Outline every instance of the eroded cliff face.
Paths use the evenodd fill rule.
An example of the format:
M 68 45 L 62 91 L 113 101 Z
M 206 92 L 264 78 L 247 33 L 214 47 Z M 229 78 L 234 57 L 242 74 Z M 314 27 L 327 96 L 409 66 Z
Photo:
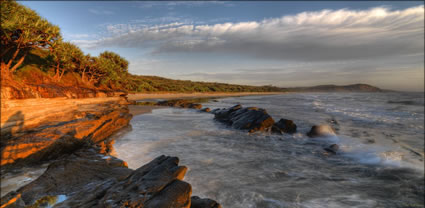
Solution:
M 47 159 L 53 159 L 65 153 L 71 153 L 77 149 L 82 145 L 88 143 L 98 143 L 123 127 L 127 126 L 132 116 L 129 112 L 127 105 L 128 103 L 124 93 L 112 93 L 106 94 L 100 93 L 98 97 L 88 98 L 72 98 L 68 97 L 46 98 L 12 99 L 8 99 L 2 96 L 1 103 L 1 166 L 6 167 L 12 164 L 41 161 Z

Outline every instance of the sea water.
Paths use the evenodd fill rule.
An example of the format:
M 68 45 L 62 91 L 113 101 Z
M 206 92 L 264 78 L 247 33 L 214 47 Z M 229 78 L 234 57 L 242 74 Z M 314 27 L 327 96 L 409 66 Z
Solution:
M 154 110 L 152 113 L 135 116 L 131 121 L 131 130 L 118 137 L 114 146 L 118 158 L 127 161 L 130 168 L 137 168 L 161 155 L 176 156 L 180 158 L 180 165 L 188 166 L 189 170 L 184 180 L 192 185 L 194 195 L 211 198 L 228 208 L 316 207 L 424 207 L 424 97 L 422 93 L 407 93 L 389 92 L 387 93 L 294 93 L 277 95 L 222 98 L 203 103 L 206 108 L 225 108 L 240 104 L 245 107 L 253 106 L 263 108 L 277 121 L 281 118 L 293 120 L 298 125 L 298 132 L 294 134 L 276 135 L 265 133 L 250 134 L 245 131 L 230 128 L 214 120 L 213 114 L 190 109 L 167 108 Z M 336 137 L 311 139 L 306 136 L 312 125 L 329 124 L 338 132 Z M 341 147 L 337 155 L 326 155 L 323 148 L 335 143 Z

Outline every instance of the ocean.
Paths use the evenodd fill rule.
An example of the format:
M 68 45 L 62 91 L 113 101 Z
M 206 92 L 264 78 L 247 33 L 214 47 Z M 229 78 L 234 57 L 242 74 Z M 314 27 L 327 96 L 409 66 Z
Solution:
M 214 120 L 213 114 L 200 112 L 192 109 L 166 108 L 153 110 L 150 114 L 137 115 L 131 121 L 131 129 L 123 130 L 118 136 L 114 145 L 117 157 L 127 162 L 130 168 L 136 169 L 160 155 L 176 156 L 180 158 L 180 165 L 188 166 L 189 170 L 184 180 L 192 185 L 194 195 L 211 198 L 228 208 L 325 207 L 424 207 L 424 93 L 385 92 L 387 93 L 292 93 L 277 95 L 237 97 L 214 99 L 202 104 L 212 109 L 230 107 L 238 103 L 245 107 L 262 107 L 277 121 L 281 118 L 293 120 L 298 127 L 298 133 L 279 135 L 258 132 L 251 134 L 247 132 L 231 128 Z M 329 124 L 336 130 L 337 136 L 324 138 L 308 138 L 306 134 L 312 126 L 318 124 Z M 338 144 L 341 150 L 335 155 L 327 155 L 323 149 L 332 144 Z

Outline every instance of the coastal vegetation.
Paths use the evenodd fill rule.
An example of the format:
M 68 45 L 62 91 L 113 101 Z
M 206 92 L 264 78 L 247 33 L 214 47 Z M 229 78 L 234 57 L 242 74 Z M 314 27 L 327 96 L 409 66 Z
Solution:
M 86 54 L 75 44 L 63 40 L 58 26 L 52 24 L 47 20 L 41 17 L 34 11 L 14 1 L 1 1 L 1 20 L 2 24 L 1 35 L 1 70 L 2 80 L 8 80 L 2 84 L 17 82 L 25 84 L 49 84 L 59 86 L 78 86 L 86 88 L 91 88 L 117 90 L 122 90 L 130 92 L 214 92 L 262 92 L 279 91 L 282 89 L 272 86 L 252 86 L 205 82 L 199 82 L 176 80 L 153 76 L 146 76 L 134 75 L 128 72 L 129 62 L 118 54 L 110 51 L 105 51 L 96 56 Z

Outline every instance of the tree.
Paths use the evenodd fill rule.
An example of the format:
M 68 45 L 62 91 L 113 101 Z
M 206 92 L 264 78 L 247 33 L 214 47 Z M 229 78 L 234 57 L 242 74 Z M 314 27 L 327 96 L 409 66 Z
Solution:
M 104 75 L 100 80 L 102 84 L 106 84 L 110 87 L 112 88 L 117 85 L 119 86 L 124 81 L 128 75 L 128 61 L 123 58 L 117 54 L 112 52 L 106 51 L 102 53 L 101 53 L 98 58 L 98 70 L 100 70 Z
M 60 81 L 64 75 L 65 71 L 78 71 L 81 67 L 82 61 L 83 63 L 84 56 L 83 52 L 75 45 L 69 42 L 64 42 L 60 39 L 56 41 L 51 45 L 51 55 L 52 55 L 55 62 L 55 74 L 54 78 L 58 81 Z
M 60 36 L 60 31 L 58 27 L 49 23 L 46 19 L 42 18 L 34 11 L 14 1 L 1 1 L 1 13 L 0 20 L 2 25 L 0 35 L 1 33 L 1 70 L 2 74 L 8 75 L 14 72 L 23 62 L 30 50 L 35 48 L 50 49 L 52 43 L 54 43 Z
M 100 61 L 98 57 L 96 57 L 86 56 L 86 63 L 87 65 L 86 72 L 88 76 L 87 78 L 89 83 L 97 84 L 104 75 L 105 77 L 105 73 L 100 64 Z

